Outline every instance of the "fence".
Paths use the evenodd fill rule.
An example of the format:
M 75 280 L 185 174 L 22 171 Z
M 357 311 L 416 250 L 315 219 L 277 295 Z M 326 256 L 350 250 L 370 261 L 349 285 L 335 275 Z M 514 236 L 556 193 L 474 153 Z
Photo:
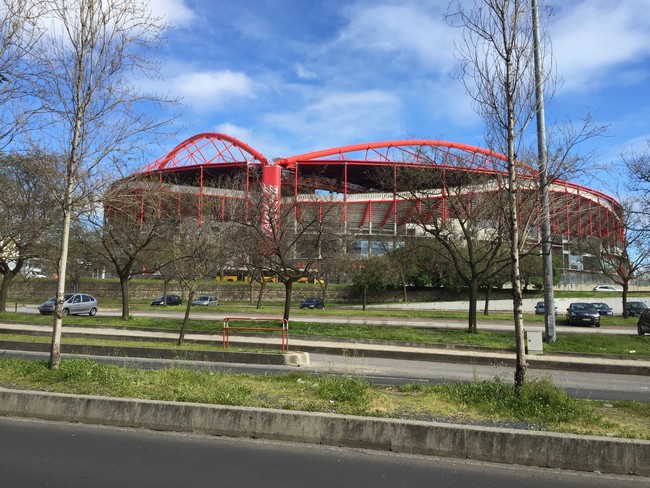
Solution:
M 281 351 L 284 353 L 288 352 L 289 348 L 289 343 L 288 320 L 281 318 L 267 318 L 245 317 L 229 317 L 224 318 L 223 331 L 223 348 L 227 349 L 229 345 L 229 332 L 232 330 L 249 330 L 247 331 L 281 332 Z M 279 321 L 281 325 L 280 327 L 257 326 L 230 326 L 230 320 L 240 322 L 247 322 L 245 321 L 257 322 L 261 321 L 266 322 L 274 322 Z

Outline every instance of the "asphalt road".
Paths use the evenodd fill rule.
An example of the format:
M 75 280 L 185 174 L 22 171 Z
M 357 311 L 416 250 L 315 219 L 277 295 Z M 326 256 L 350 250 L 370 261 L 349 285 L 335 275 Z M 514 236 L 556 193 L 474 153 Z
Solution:
M 29 487 L 139 487 L 208 487 L 249 488 L 254 487 L 277 488 L 414 487 L 461 488 L 522 488 L 616 488 L 650 486 L 650 478 L 617 476 L 505 465 L 319 446 L 159 432 L 17 419 L 0 418 L 0 486 L 16 488 Z
M 322 312 L 318 311 L 311 315 L 291 315 L 291 322 L 320 322 L 342 324 L 370 324 L 390 326 L 402 326 L 464 330 L 467 326 L 467 320 L 448 319 L 405 318 L 372 316 L 365 318 L 358 315 L 348 316 L 327 315 Z M 627 327 L 618 326 L 614 327 L 602 326 L 598 328 L 592 327 L 566 326 L 563 316 L 557 316 L 556 333 L 610 334 L 615 335 L 637 335 L 636 320 Z M 222 322 L 225 317 L 262 317 L 269 316 L 277 319 L 277 314 L 261 313 L 252 308 L 249 312 L 233 313 L 226 313 L 218 311 L 208 311 L 198 308 L 193 308 L 191 314 L 192 319 Z M 132 310 L 130 315 L 157 318 L 184 318 L 185 306 L 162 309 L 153 307 L 149 310 Z M 482 320 L 479 315 L 478 319 L 478 329 L 483 330 L 507 332 L 513 331 L 513 324 L 509 321 Z M 117 309 L 103 309 L 100 302 L 100 309 L 97 316 L 121 316 L 121 311 Z M 38 305 L 16 306 L 15 311 L 23 313 L 38 313 Z M 536 331 L 544 331 L 544 325 L 537 322 L 524 324 L 527 330 Z

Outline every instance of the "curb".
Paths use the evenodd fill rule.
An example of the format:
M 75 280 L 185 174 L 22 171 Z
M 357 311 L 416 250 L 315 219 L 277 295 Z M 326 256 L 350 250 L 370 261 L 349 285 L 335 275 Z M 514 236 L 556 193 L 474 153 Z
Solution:
M 61 352 L 67 354 L 106 356 L 118 356 L 128 358 L 149 358 L 175 360 L 183 360 L 238 363 L 265 365 L 277 365 L 298 366 L 310 364 L 309 354 L 305 352 L 269 353 L 264 353 L 198 350 L 196 351 L 148 348 L 66 344 L 61 344 Z M 0 349 L 16 351 L 41 352 L 49 352 L 51 346 L 46 343 L 33 343 L 17 341 L 0 341 Z
M 433 456 L 468 459 L 500 463 L 627 475 L 650 476 L 650 441 L 563 434 L 424 422 L 254 408 L 88 396 L 0 389 L 0 415 L 4 416 L 180 432 L 187 432 L 218 436 L 241 437 L 367 449 Z

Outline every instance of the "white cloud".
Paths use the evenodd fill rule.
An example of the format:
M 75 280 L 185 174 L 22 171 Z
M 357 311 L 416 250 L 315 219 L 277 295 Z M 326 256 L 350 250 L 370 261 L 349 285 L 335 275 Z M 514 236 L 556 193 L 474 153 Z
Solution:
M 252 139 L 251 131 L 247 128 L 243 127 L 230 123 L 223 123 L 216 126 L 215 131 L 235 138 L 245 143 L 250 145 L 250 142 Z
M 453 39 L 456 31 L 445 24 L 442 10 L 431 5 L 416 2 L 412 5 L 405 4 L 397 5 L 375 5 L 363 8 L 353 7 L 346 10 L 348 24 L 339 36 L 338 42 L 355 49 L 362 49 L 386 53 L 399 58 L 406 53 L 414 55 L 424 64 L 435 67 L 440 71 L 447 71 L 455 63 L 453 52 Z
M 610 82 L 638 79 L 639 73 L 634 71 L 634 66 L 644 63 L 644 58 L 650 57 L 650 11 L 646 0 L 620 0 L 616 2 L 601 0 L 590 0 L 563 4 L 558 9 L 558 14 L 552 19 L 551 32 L 554 55 L 557 59 L 559 71 L 564 80 L 564 88 L 571 90 L 583 90 L 601 86 Z
M 291 113 L 271 114 L 264 120 L 279 133 L 288 133 L 301 139 L 293 146 L 319 147 L 337 146 L 352 142 L 366 141 L 370 133 L 392 133 L 400 128 L 401 102 L 393 94 L 377 90 L 370 90 L 358 92 L 339 92 L 327 94 L 316 102 L 307 105 L 300 111 Z
M 294 66 L 296 74 L 300 79 L 306 80 L 310 80 L 317 79 L 318 75 L 314 72 L 306 68 L 306 67 L 299 63 L 298 63 Z
M 173 94 L 182 97 L 184 102 L 200 110 L 219 109 L 234 99 L 247 98 L 255 98 L 254 85 L 251 79 L 245 73 L 224 70 L 220 71 L 211 71 L 184 73 L 173 77 L 167 84 Z
M 196 14 L 185 4 L 184 0 L 150 0 L 150 7 L 153 15 L 161 17 L 167 22 L 178 27 L 184 27 L 189 25 L 192 21 L 196 20 Z

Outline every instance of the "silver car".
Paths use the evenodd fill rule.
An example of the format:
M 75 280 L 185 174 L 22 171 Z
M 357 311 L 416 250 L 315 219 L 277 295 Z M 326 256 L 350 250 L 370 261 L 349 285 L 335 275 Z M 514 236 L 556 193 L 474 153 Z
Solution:
M 98 301 L 92 296 L 87 294 L 75 293 L 66 293 L 64 296 L 64 300 L 62 312 L 64 316 L 72 315 L 87 314 L 90 316 L 95 316 L 98 310 Z M 56 298 L 54 296 L 39 306 L 39 312 L 43 315 L 50 315 L 54 314 L 56 305 Z
M 218 303 L 218 299 L 214 296 L 199 296 L 199 297 L 192 301 L 192 305 L 197 306 L 217 306 L 219 302 Z

